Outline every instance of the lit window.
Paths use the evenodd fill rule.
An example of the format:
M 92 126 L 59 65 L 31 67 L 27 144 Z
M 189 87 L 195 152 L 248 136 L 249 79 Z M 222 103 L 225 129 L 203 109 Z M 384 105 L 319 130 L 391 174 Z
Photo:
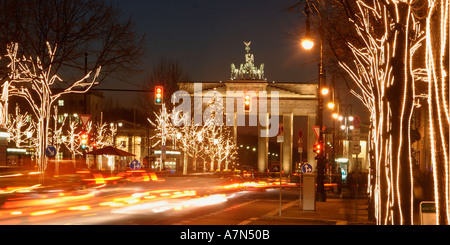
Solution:
M 62 107 L 63 105 L 64 107 L 64 100 L 58 100 L 58 106 Z

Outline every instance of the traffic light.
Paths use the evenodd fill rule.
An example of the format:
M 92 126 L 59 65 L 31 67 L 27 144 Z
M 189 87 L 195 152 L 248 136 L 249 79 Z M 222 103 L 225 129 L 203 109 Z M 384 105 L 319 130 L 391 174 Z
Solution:
M 317 158 L 323 154 L 323 146 L 322 142 L 317 142 L 313 147 L 313 152 L 317 154 L 315 158 L 317 159 Z
M 156 86 L 155 89 L 155 104 L 157 105 L 161 105 L 163 101 L 163 93 L 164 91 L 162 86 Z
M 250 111 L 251 109 L 251 96 L 249 95 L 245 95 L 244 100 L 244 107 L 245 111 Z
M 92 146 L 94 150 L 96 149 L 97 145 L 97 143 L 95 142 L 93 142 Z
M 80 136 L 81 138 L 81 147 L 83 150 L 87 147 L 89 136 L 86 132 L 83 131 Z

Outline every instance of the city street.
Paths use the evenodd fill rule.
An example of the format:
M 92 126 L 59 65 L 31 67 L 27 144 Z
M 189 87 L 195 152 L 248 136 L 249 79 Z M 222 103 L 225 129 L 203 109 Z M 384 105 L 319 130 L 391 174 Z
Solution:
M 450 123 L 449 0 L 368 1 L 364 0 L 228 1 L 146 1 L 64 0 L 52 1 L 24 0 L 0 1 L 0 207 L 0 226 L 56 226 L 62 230 L 69 226 L 143 226 L 142 232 L 154 225 L 153 233 L 180 229 L 175 238 L 191 240 L 233 237 L 226 230 L 216 234 L 201 231 L 209 226 L 234 226 L 248 230 L 233 234 L 237 237 L 264 239 L 270 235 L 261 226 L 294 226 L 294 232 L 279 229 L 280 233 L 317 239 L 318 244 L 325 236 L 308 234 L 300 225 L 314 231 L 318 226 L 338 232 L 342 227 L 437 225 L 450 225 Z M 340 233 L 326 238 L 341 240 Z
M 110 186 L 99 188 L 94 187 L 70 192 L 55 189 L 44 192 L 34 191 L 27 193 L 22 193 L 8 199 L 0 210 L 0 224 L 5 225 L 33 224 L 48 225 L 130 225 L 134 224 L 149 225 L 257 225 L 270 224 L 270 221 L 260 218 L 268 213 L 279 208 L 279 193 L 276 182 L 272 183 L 260 181 L 237 181 L 227 177 L 213 177 L 189 176 L 187 177 L 174 177 L 160 178 L 156 181 L 135 183 L 119 186 Z M 298 188 L 292 187 L 282 191 L 282 205 L 300 198 Z M 296 222 L 285 221 L 286 224 L 293 224 Z

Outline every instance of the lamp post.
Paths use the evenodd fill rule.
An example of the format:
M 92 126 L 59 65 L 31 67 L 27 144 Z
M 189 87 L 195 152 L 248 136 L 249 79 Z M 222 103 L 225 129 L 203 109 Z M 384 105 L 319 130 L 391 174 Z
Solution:
M 320 55 L 319 72 L 318 87 L 320 92 L 319 96 L 318 105 L 318 113 L 319 135 L 319 142 L 324 142 L 323 137 L 323 96 L 329 92 L 323 88 L 324 82 L 323 58 L 323 43 L 321 38 L 320 40 Z M 324 187 L 325 157 L 324 150 L 318 155 L 317 170 L 318 173 L 317 178 L 317 201 L 322 202 L 326 202 L 326 195 Z
M 323 42 L 321 34 L 320 43 L 320 60 L 319 64 L 318 85 L 318 108 L 317 121 L 319 128 L 319 137 L 318 141 L 323 143 L 323 96 L 328 94 L 328 90 L 324 84 L 323 52 Z M 316 200 L 319 202 L 326 202 L 326 195 L 324 185 L 325 159 L 325 155 L 323 150 L 317 157 L 317 187 Z M 301 44 L 304 49 L 309 50 L 314 47 L 314 41 L 310 34 L 309 9 L 306 5 L 305 7 L 305 12 L 307 17 L 305 22 L 306 26 L 306 32 L 305 36 L 301 39 Z

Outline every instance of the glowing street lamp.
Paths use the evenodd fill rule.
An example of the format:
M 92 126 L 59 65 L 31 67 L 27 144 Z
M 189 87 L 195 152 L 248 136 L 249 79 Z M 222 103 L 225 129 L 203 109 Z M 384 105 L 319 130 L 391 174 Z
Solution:
M 301 41 L 301 43 L 302 47 L 306 50 L 311 50 L 314 46 L 314 41 L 310 38 L 303 38 Z
M 306 25 L 306 32 L 305 36 L 301 39 L 301 43 L 302 47 L 306 50 L 311 50 L 314 46 L 314 39 L 311 37 L 310 32 L 310 27 L 309 14 L 309 10 L 305 5 L 305 12 L 307 16 L 305 23 Z
M 335 107 L 335 103 L 333 102 L 329 102 L 327 105 L 329 109 L 334 109 Z
M 323 96 L 328 94 L 329 90 L 324 85 L 323 53 L 323 44 L 322 33 L 321 33 L 320 44 L 320 60 L 319 67 L 318 90 L 318 115 L 317 119 L 318 125 L 320 129 L 323 127 L 323 114 Z M 326 196 L 324 186 L 325 154 L 319 154 L 317 160 L 317 191 L 316 193 L 317 197 L 317 201 L 322 202 L 326 201 Z M 305 36 L 302 41 L 302 45 L 306 50 L 310 50 L 314 47 L 314 43 L 310 35 L 310 29 L 309 12 L 310 10 L 307 4 L 305 6 L 306 22 L 305 20 L 306 27 L 306 31 Z M 319 141 L 323 141 L 323 135 L 321 130 L 319 130 Z

